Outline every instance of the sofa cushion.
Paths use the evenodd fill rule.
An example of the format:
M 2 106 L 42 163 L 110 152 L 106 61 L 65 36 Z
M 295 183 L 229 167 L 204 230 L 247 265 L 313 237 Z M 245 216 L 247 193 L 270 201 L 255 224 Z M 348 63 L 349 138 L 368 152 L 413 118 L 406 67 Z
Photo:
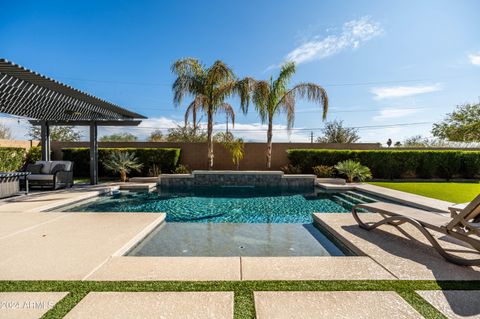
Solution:
M 25 170 L 27 172 L 29 172 L 33 174 L 40 174 L 43 167 L 43 164 L 28 164 Z
M 35 164 L 42 164 L 43 166 L 41 170 L 41 174 L 50 174 L 51 168 L 51 163 L 53 162 L 45 161 L 36 161 Z
M 65 165 L 66 164 L 57 164 L 52 168 L 51 173 L 51 174 L 55 174 L 60 171 L 64 171 L 66 170 Z
M 31 174 L 27 176 L 27 179 L 30 181 L 51 181 L 53 182 L 54 175 L 50 174 Z
M 35 165 L 36 164 L 43 164 L 42 171 L 41 169 L 41 174 L 51 174 L 52 169 L 58 164 L 64 164 L 65 166 L 65 170 L 70 172 L 72 163 L 71 161 L 36 161 Z

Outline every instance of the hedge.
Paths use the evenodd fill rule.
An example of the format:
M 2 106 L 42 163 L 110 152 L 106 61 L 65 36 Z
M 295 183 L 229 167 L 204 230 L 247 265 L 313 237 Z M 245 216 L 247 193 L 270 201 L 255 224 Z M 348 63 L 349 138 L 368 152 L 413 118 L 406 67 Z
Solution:
M 476 178 L 480 176 L 480 151 L 436 150 L 332 150 L 310 149 L 291 149 L 287 151 L 289 159 L 292 165 L 300 167 L 304 173 L 312 173 L 312 167 L 319 165 L 327 165 L 332 166 L 341 161 L 349 159 L 353 159 L 370 168 L 374 178 L 390 179 L 403 178 L 433 178 L 437 177 L 450 179 L 455 177 L 470 178 Z
M 131 172 L 128 176 L 146 176 L 151 168 L 155 165 L 164 173 L 169 173 L 174 171 L 178 164 L 180 153 L 180 148 L 99 148 L 99 176 L 109 176 L 113 174 L 102 166 L 102 162 L 111 152 L 118 151 L 123 151 L 134 152 L 139 161 L 143 164 L 142 172 Z M 77 177 L 85 177 L 89 175 L 89 148 L 62 148 L 63 155 L 63 159 L 75 162 L 74 163 L 74 175 Z
M 16 147 L 0 147 L 0 172 L 10 172 L 20 170 L 24 164 L 25 156 L 25 149 Z

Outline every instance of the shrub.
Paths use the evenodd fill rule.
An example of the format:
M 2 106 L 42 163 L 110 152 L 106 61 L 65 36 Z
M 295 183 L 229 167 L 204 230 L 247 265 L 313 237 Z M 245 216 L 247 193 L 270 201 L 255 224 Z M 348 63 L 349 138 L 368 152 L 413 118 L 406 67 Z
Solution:
M 180 155 L 180 148 L 99 148 L 99 176 L 107 176 L 111 174 L 102 165 L 103 161 L 113 152 L 123 151 L 134 152 L 138 160 L 138 162 L 142 164 L 142 168 L 140 172 L 132 172 L 131 176 L 147 176 L 149 169 L 155 165 L 157 169 L 166 173 L 173 172 L 177 166 Z M 62 148 L 63 155 L 63 159 L 72 161 L 75 163 L 74 170 L 74 175 L 77 177 L 84 177 L 89 175 L 89 148 Z
M 312 169 L 315 175 L 320 178 L 327 178 L 332 177 L 335 175 L 335 171 L 334 167 L 325 165 L 319 165 L 312 168 Z
M 347 182 L 352 183 L 350 182 L 357 181 L 361 182 L 373 177 L 370 170 L 368 167 L 361 165 L 361 163 L 351 160 L 345 160 L 347 161 L 339 162 L 334 168 L 341 174 L 345 175 L 347 178 Z
M 189 167 L 185 165 L 181 164 L 177 166 L 174 172 L 176 174 L 189 174 L 191 171 Z
M 332 150 L 310 149 L 291 149 L 287 151 L 289 160 L 291 165 L 299 167 L 303 173 L 313 173 L 313 167 L 321 165 L 330 166 L 348 159 L 359 162 L 369 167 L 374 178 L 390 179 L 406 177 L 413 177 L 426 178 L 441 177 L 449 179 L 453 177 L 458 177 L 473 178 L 480 175 L 480 151 L 432 150 Z
M 300 166 L 288 164 L 286 165 L 281 167 L 280 169 L 286 174 L 301 174 L 302 172 L 302 170 Z
M 9 172 L 16 171 L 22 168 L 25 158 L 25 148 L 9 147 L 0 147 L 0 172 Z
M 27 151 L 26 156 L 26 164 L 32 164 L 36 162 L 37 161 L 41 160 L 41 147 L 39 146 L 33 146 Z

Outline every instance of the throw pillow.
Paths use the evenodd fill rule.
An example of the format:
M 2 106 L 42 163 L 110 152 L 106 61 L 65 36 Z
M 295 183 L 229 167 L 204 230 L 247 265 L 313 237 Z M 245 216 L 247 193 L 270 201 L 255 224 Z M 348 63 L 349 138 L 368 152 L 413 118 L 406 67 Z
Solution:
M 26 168 L 26 171 L 31 173 L 32 174 L 41 174 L 41 169 L 42 171 L 43 164 L 28 164 Z

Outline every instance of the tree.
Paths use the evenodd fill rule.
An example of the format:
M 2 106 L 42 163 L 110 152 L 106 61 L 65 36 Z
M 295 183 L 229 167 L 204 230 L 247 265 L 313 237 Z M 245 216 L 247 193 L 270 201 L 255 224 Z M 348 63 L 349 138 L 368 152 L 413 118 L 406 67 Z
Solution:
M 432 134 L 441 139 L 445 139 L 450 141 L 465 142 L 480 142 L 480 104 L 465 104 L 457 106 L 456 110 L 446 116 L 444 120 L 433 125 Z
M 0 124 L 0 139 L 12 139 L 12 133 L 11 128 L 1 123 Z
M 428 138 L 426 138 L 420 135 L 417 135 L 413 136 L 404 140 L 403 145 L 405 147 L 428 147 L 431 143 Z
M 158 130 L 153 131 L 148 138 L 148 141 L 151 142 L 162 142 L 163 140 L 163 132 L 162 134 L 161 130 L 157 129 Z
M 166 139 L 169 142 L 207 142 L 207 134 L 203 131 L 197 126 L 195 127 L 191 125 L 187 125 L 183 126 L 180 125 L 176 127 L 169 129 Z
M 50 139 L 53 141 L 71 142 L 75 142 L 80 141 L 82 135 L 79 131 L 75 130 L 74 126 L 50 126 Z M 34 140 L 41 140 L 41 126 L 31 126 L 30 129 L 29 136 Z
M 316 141 L 318 143 L 353 143 L 357 142 L 360 138 L 358 134 L 358 130 L 354 128 L 349 128 L 343 127 L 343 121 L 333 120 L 335 121 L 327 122 L 322 130 L 323 136 L 318 137 Z
M 102 136 L 99 140 L 101 142 L 134 142 L 138 140 L 137 136 L 127 132 L 123 132 L 125 133 L 115 133 L 110 135 L 106 135 Z
M 195 110 L 194 115 L 201 108 L 207 116 L 207 150 L 208 165 L 209 169 L 213 168 L 214 155 L 213 150 L 213 117 L 217 111 L 222 110 L 226 112 L 231 118 L 233 125 L 234 121 L 234 111 L 231 105 L 225 102 L 225 99 L 235 94 L 240 94 L 242 106 L 247 102 L 248 93 L 236 78 L 232 70 L 224 62 L 217 60 L 209 67 L 202 65 L 197 59 L 191 58 L 186 58 L 176 61 L 172 66 L 172 71 L 175 75 L 176 79 L 172 87 L 174 94 L 173 102 L 175 106 L 180 105 L 186 95 L 191 95 L 194 99 L 187 109 L 186 116 L 189 109 Z M 196 117 L 194 123 L 194 131 L 196 128 Z
M 294 124 L 295 108 L 295 104 L 298 97 L 307 99 L 309 101 L 319 103 L 323 110 L 323 119 L 325 120 L 328 109 L 328 98 L 325 89 L 314 83 L 300 83 L 288 89 L 288 85 L 296 69 L 294 62 L 288 62 L 282 66 L 278 76 L 274 81 L 272 77 L 269 81 L 257 81 L 253 79 L 245 79 L 241 84 L 242 87 L 248 87 L 251 92 L 251 97 L 256 109 L 260 116 L 262 123 L 268 122 L 267 137 L 266 164 L 267 169 L 271 167 L 271 163 L 273 128 L 273 118 L 281 113 L 286 113 L 287 117 L 287 129 L 290 131 Z M 242 104 L 242 108 L 248 107 L 248 102 Z M 248 101 L 250 95 L 247 95 Z

